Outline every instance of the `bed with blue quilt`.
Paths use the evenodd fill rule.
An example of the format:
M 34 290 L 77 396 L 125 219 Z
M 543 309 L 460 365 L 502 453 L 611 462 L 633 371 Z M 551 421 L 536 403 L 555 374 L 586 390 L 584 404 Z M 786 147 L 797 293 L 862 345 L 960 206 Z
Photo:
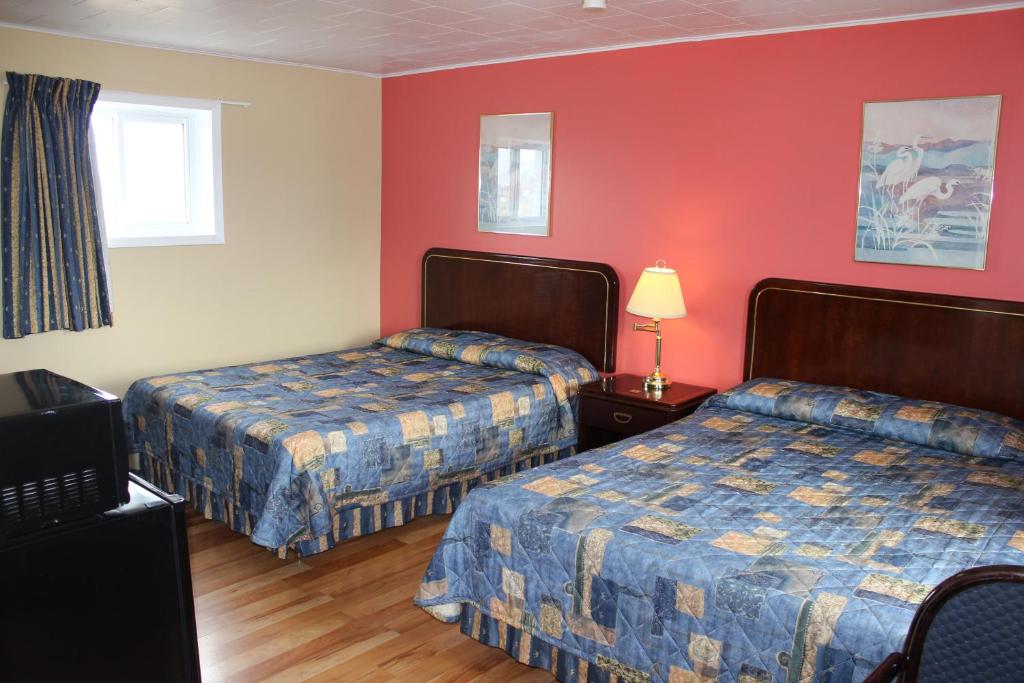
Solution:
M 460 505 L 424 576 L 415 602 L 443 621 L 460 623 L 464 633 L 486 644 L 502 648 L 523 663 L 550 670 L 560 682 L 705 682 L 861 681 L 891 652 L 900 650 L 915 609 L 935 585 L 960 570 L 979 565 L 1024 563 L 1024 422 L 983 411 L 865 391 L 774 379 L 753 379 L 710 399 L 692 417 L 637 437 L 477 488 Z
M 368 346 L 344 351 L 149 378 L 134 382 L 123 401 L 130 450 L 139 453 L 142 476 L 170 491 L 180 493 L 208 518 L 220 520 L 284 557 L 291 549 L 302 555 L 324 551 L 342 540 L 404 523 L 419 515 L 450 512 L 475 484 L 574 453 L 578 387 L 598 377 L 595 369 L 582 355 L 563 347 L 526 342 L 493 334 L 418 328 L 386 337 Z

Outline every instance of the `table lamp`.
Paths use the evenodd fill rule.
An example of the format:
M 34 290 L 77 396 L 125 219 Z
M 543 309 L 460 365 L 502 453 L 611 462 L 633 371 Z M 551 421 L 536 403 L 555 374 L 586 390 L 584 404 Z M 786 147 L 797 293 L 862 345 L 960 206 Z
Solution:
M 645 391 L 659 392 L 668 387 L 671 382 L 661 373 L 661 355 L 662 341 L 660 320 L 685 317 L 687 313 L 676 269 L 666 267 L 665 261 L 658 260 L 655 266 L 645 268 L 638 281 L 626 308 L 627 312 L 631 314 L 652 319 L 652 323 L 633 323 L 633 330 L 653 332 L 656 336 L 655 357 L 655 366 L 653 372 L 644 378 L 643 385 Z

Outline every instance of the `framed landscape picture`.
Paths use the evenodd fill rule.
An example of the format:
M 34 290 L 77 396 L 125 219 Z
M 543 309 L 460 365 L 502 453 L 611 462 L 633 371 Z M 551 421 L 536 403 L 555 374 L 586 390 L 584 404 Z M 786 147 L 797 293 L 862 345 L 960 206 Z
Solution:
M 1001 96 L 988 96 L 877 102 L 867 102 L 864 106 L 855 260 L 899 264 L 935 266 L 984 270 L 986 258 Z
M 531 113 L 527 114 L 491 115 L 481 116 L 478 197 L 478 231 L 485 232 L 545 236 L 549 235 L 552 135 L 552 113 Z

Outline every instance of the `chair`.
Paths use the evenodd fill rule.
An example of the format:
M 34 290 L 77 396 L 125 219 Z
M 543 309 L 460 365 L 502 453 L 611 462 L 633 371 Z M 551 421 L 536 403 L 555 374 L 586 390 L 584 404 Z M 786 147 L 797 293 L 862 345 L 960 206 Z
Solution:
M 1011 683 L 1024 681 L 1024 566 L 996 565 L 974 568 L 958 573 L 939 584 L 920 605 L 910 626 L 903 651 L 890 654 L 863 683 L 886 683 L 897 679 L 902 683 Z

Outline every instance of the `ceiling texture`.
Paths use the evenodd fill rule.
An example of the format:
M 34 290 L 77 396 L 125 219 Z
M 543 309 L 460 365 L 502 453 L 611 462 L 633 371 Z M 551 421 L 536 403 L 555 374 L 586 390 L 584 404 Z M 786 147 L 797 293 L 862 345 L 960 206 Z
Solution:
M 1020 7 L 1024 2 L 989 0 L 607 0 L 607 9 L 585 11 L 577 0 L 0 0 L 0 24 L 103 40 L 350 71 L 385 76 L 466 65 L 649 44 L 773 32 Z

